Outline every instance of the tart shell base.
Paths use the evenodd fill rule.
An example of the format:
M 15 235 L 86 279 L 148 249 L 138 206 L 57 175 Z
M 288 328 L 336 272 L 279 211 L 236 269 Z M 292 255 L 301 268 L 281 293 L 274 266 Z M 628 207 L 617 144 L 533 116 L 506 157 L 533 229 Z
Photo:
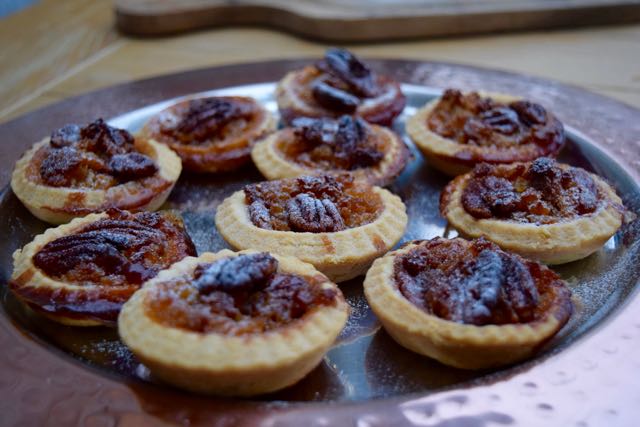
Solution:
M 214 254 L 206 253 L 197 258 L 189 257 L 175 264 L 150 281 L 125 304 L 120 314 L 118 322 L 120 336 L 125 343 L 144 364 L 149 367 L 153 375 L 162 380 L 188 390 L 200 393 L 233 396 L 247 396 L 271 392 L 295 383 L 318 365 L 346 322 L 348 315 L 348 306 L 339 292 L 335 306 L 324 306 L 317 309 L 292 323 L 267 332 L 238 336 L 227 336 L 216 333 L 199 333 L 159 324 L 146 313 L 144 300 L 153 286 L 178 274 L 189 274 L 200 262 L 212 262 L 218 259 L 239 254 L 226 250 Z M 281 271 L 304 275 L 318 275 L 317 269 L 294 258 L 274 255 L 278 259 Z M 256 251 L 243 251 L 242 253 L 253 253 Z
M 259 250 L 296 257 L 312 264 L 334 282 L 345 281 L 365 273 L 373 261 L 391 249 L 402 237 L 408 221 L 404 204 L 399 197 L 381 188 L 374 187 L 374 191 L 381 197 L 384 207 L 379 217 L 372 223 L 338 232 L 328 233 L 307 233 L 269 230 L 260 228 L 254 225 L 249 217 L 244 191 L 239 191 L 223 201 L 216 212 L 216 225 L 223 238 L 234 248 Z
M 387 332 L 401 345 L 417 353 L 428 356 L 448 365 L 465 369 L 477 369 L 497 367 L 519 361 L 528 357 L 549 339 L 566 323 L 572 312 L 572 306 L 569 299 L 562 301 L 558 298 L 552 309 L 542 319 L 524 324 L 490 325 L 481 326 L 469 325 L 448 321 L 429 314 L 414 305 L 402 295 L 395 284 L 394 275 L 394 256 L 411 250 L 416 245 L 408 245 L 375 261 L 364 282 L 364 290 L 367 301 Z
M 253 149 L 251 155 L 256 166 L 268 180 L 290 178 L 317 173 L 344 173 L 346 170 L 324 170 L 309 168 L 299 164 L 292 160 L 286 159 L 283 153 L 277 148 L 281 132 L 278 132 L 269 136 L 256 144 Z M 355 177 L 363 179 L 374 185 L 387 186 L 403 171 L 409 157 L 409 151 L 398 135 L 386 128 L 373 125 L 376 132 L 383 136 L 388 146 L 384 159 L 378 164 L 372 167 L 350 171 Z
M 429 129 L 427 121 L 431 113 L 441 99 L 437 97 L 422 107 L 411 117 L 406 121 L 406 131 L 428 161 L 429 164 L 438 170 L 450 176 L 457 176 L 469 172 L 478 163 L 485 161 L 492 163 L 508 163 L 532 160 L 543 155 L 554 157 L 561 148 L 561 146 L 551 152 L 543 153 L 533 153 L 524 151 L 516 146 L 511 148 L 498 151 L 490 151 L 485 147 L 461 144 L 454 140 L 445 138 Z M 519 97 L 504 94 L 484 92 L 478 92 L 482 96 L 491 98 L 501 103 L 508 103 L 520 100 Z
M 91 213 L 104 211 L 112 207 L 133 211 L 155 211 L 165 202 L 172 190 L 182 170 L 180 158 L 166 146 L 149 140 L 136 140 L 135 145 L 140 152 L 151 157 L 158 164 L 158 176 L 164 184 L 156 188 L 142 188 L 133 192 L 127 183 L 115 186 L 107 190 L 59 187 L 52 187 L 32 181 L 27 175 L 31 160 L 38 150 L 49 143 L 49 138 L 46 139 L 36 144 L 19 159 L 12 175 L 11 184 L 12 189 L 16 196 L 32 214 L 43 221 L 53 224 L 65 224 L 74 218 L 84 216 Z
M 463 236 L 473 238 L 484 236 L 504 249 L 513 251 L 526 258 L 532 259 L 548 264 L 561 264 L 584 258 L 601 248 L 622 225 L 624 216 L 621 198 L 600 178 L 592 174 L 591 176 L 606 200 L 605 204 L 589 215 L 555 223 L 539 225 L 506 220 L 478 219 L 467 213 L 462 204 L 462 194 L 470 175 L 462 175 L 453 180 L 443 191 L 441 198 L 441 210 L 443 215 Z

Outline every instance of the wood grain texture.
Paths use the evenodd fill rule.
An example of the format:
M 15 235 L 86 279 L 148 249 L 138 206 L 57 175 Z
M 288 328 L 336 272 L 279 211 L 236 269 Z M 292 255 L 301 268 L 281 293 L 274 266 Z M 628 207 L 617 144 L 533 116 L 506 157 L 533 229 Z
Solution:
M 66 0 L 67 5 L 59 8 L 54 0 L 44 0 L 35 6 L 0 22 L 1 52 L 0 71 L 0 123 L 63 98 L 119 83 L 179 71 L 215 65 L 280 58 L 321 56 L 327 45 L 272 30 L 252 28 L 210 30 L 156 39 L 130 39 L 117 34 L 113 28 L 112 5 L 106 1 Z M 447 61 L 515 71 L 578 85 L 640 107 L 640 25 L 494 35 L 445 39 L 346 45 L 357 53 L 368 57 Z M 65 42 L 65 36 L 78 31 L 88 34 L 89 41 L 81 41 L 74 35 L 76 44 Z M 77 14 L 71 27 L 65 16 L 72 12 Z M 67 47 L 51 52 L 51 46 L 69 43 Z M 84 46 L 84 53 L 77 52 L 74 46 Z M 48 16 L 47 24 L 39 22 Z
M 7 19 L 0 21 L 0 56 L 0 117 L 17 108 L 16 104 L 33 98 L 35 88 L 39 88 L 60 78 L 83 62 L 95 57 L 97 53 L 113 44 L 119 37 L 113 26 L 113 17 L 110 9 L 111 3 L 107 0 L 65 0 L 43 0 L 39 4 L 16 14 Z
M 244 25 L 263 25 L 283 29 L 304 36 L 331 42 L 346 42 L 401 39 L 411 37 L 438 36 L 530 29 L 555 28 L 570 26 L 640 22 L 640 0 L 524 0 L 516 2 L 508 0 L 463 0 L 459 1 L 423 0 L 230 0 L 115 0 L 118 27 L 124 33 L 138 35 L 156 35 L 171 34 L 209 27 Z

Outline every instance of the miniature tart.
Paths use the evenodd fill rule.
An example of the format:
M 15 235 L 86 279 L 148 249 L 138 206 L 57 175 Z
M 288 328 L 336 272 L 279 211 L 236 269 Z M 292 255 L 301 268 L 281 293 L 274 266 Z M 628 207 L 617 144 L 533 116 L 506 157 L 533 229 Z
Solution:
M 251 149 L 256 140 L 275 130 L 276 122 L 272 115 L 252 98 L 222 96 L 220 97 L 196 98 L 180 102 L 162 111 L 154 116 L 146 123 L 141 132 L 144 137 L 167 145 L 181 157 L 185 170 L 200 172 L 217 172 L 234 170 L 249 162 Z
M 346 175 L 336 177 L 324 175 L 293 178 L 248 185 L 223 201 L 216 212 L 216 225 L 223 238 L 234 248 L 245 249 L 249 248 L 294 256 L 313 265 L 334 282 L 344 281 L 364 273 L 374 259 L 384 254 L 398 242 L 404 233 L 407 222 L 405 207 L 400 198 L 381 188 L 375 187 Z
M 339 120 L 323 119 L 299 118 L 293 121 L 292 126 L 281 130 L 269 136 L 255 145 L 252 151 L 253 161 L 264 176 L 271 180 L 320 173 L 350 173 L 355 177 L 379 185 L 388 185 L 397 177 L 407 164 L 409 157 L 409 151 L 398 135 L 387 128 L 369 124 L 360 118 L 344 115 Z
M 347 50 L 333 48 L 327 50 L 324 58 L 313 65 L 288 73 L 280 82 L 276 90 L 276 97 L 280 113 L 284 122 L 289 124 L 297 117 L 338 117 L 344 114 L 357 115 L 369 122 L 389 127 L 395 118 L 402 112 L 406 103 L 405 97 L 401 91 L 399 83 L 387 76 L 378 75 Z
M 349 309 L 339 289 L 310 265 L 295 258 L 248 251 L 237 253 L 223 250 L 215 254 L 206 253 L 197 258 L 187 257 L 150 281 L 125 304 L 118 320 L 119 332 L 123 341 L 156 377 L 181 388 L 207 394 L 246 396 L 271 392 L 296 383 L 318 365 L 346 323 Z
M 60 323 L 78 326 L 114 325 L 120 308 L 141 285 L 145 281 L 155 276 L 158 272 L 187 256 L 196 255 L 195 248 L 179 217 L 165 212 L 143 212 L 134 214 L 124 211 L 113 209 L 106 212 L 75 219 L 68 224 L 49 229 L 24 247 L 13 254 L 14 269 L 9 286 L 15 295 L 33 309 Z
M 375 261 L 364 281 L 365 296 L 387 332 L 402 346 L 451 366 L 468 369 L 490 368 L 515 362 L 530 356 L 545 342 L 557 333 L 568 320 L 573 310 L 570 292 L 563 281 L 550 269 L 540 264 L 500 250 L 496 245 L 484 239 L 469 241 L 460 238 L 450 239 L 435 238 L 427 241 L 415 241 Z
M 11 186 L 15 194 L 33 215 L 46 222 L 57 224 L 65 223 L 76 217 L 115 208 L 137 211 L 145 210 L 152 211 L 158 209 L 167 198 L 181 172 L 181 160 L 167 147 L 146 139 L 134 139 L 129 132 L 109 126 L 101 118 L 83 127 L 68 125 L 53 132 L 51 137 L 37 143 L 19 159 L 13 172 Z
M 549 264 L 560 264 L 583 258 L 600 248 L 632 214 L 627 213 L 615 191 L 602 179 L 579 168 L 558 163 L 548 158 L 540 158 L 532 162 L 507 165 L 480 164 L 471 172 L 456 178 L 446 186 L 441 195 L 440 206 L 441 214 L 457 229 L 466 236 L 477 237 L 484 235 L 505 249 L 513 251 L 523 256 Z
M 528 161 L 544 156 L 555 156 L 561 149 L 565 142 L 564 126 L 555 116 L 538 104 L 507 95 L 497 94 L 481 94 L 474 92 L 463 94 L 459 90 L 447 89 L 441 97 L 428 103 L 407 121 L 406 131 L 428 160 L 431 165 L 445 173 L 454 176 L 468 172 L 475 164 L 483 162 L 499 164 Z

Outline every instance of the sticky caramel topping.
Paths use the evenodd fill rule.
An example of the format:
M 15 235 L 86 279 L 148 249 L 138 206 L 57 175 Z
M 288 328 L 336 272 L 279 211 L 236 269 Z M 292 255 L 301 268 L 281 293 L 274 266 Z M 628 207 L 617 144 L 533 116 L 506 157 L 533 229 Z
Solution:
M 379 216 L 382 206 L 381 198 L 371 191 L 371 185 L 355 181 L 351 177 L 342 175 L 338 177 L 326 176 L 308 176 L 249 185 L 244 188 L 245 195 L 251 220 L 257 227 L 271 230 L 305 232 L 333 232 L 356 227 L 372 222 Z
M 68 125 L 53 132 L 48 146 L 41 148 L 34 157 L 37 174 L 36 178 L 49 186 L 60 187 L 103 189 L 131 181 L 143 179 L 155 175 L 158 169 L 154 161 L 148 156 L 137 151 L 134 145 L 134 138 L 129 132 L 109 126 L 101 118 L 83 127 Z
M 501 250 L 498 246 L 482 238 L 471 242 L 458 238 L 449 240 L 440 238 L 419 242 L 419 245 L 396 258 L 394 264 L 395 281 L 402 295 L 415 305 L 428 313 L 444 319 L 459 323 L 475 325 L 525 323 L 537 320 L 544 315 L 557 293 L 568 293 L 559 277 L 546 267 Z
M 285 157 L 306 167 L 327 170 L 338 169 L 348 171 L 376 166 L 383 159 L 385 150 L 385 142 L 371 128 L 364 120 L 344 115 L 338 121 L 326 118 L 321 119 L 299 118 L 292 123 L 294 129 L 289 129 L 280 140 L 280 148 Z
M 195 249 L 179 218 L 169 214 L 144 212 L 135 214 L 113 209 L 108 212 L 108 218 L 102 219 L 90 224 L 73 234 L 61 237 L 48 243 L 33 256 L 33 264 L 50 277 L 61 282 L 78 285 L 98 285 L 112 287 L 118 287 L 134 285 L 138 286 L 172 264 L 188 255 L 195 255 Z
M 278 261 L 267 253 L 258 253 L 220 259 L 210 264 L 199 264 L 192 274 L 159 284 L 152 289 L 146 300 L 147 313 L 159 323 L 169 326 L 202 333 L 213 332 L 236 336 L 269 331 L 296 321 L 319 307 L 333 305 L 336 301 L 336 290 L 321 286 L 327 280 L 322 277 L 302 276 L 278 272 Z
M 547 224 L 592 213 L 597 209 L 601 202 L 601 198 L 597 185 L 588 173 L 582 169 L 558 164 L 554 160 L 547 158 L 540 158 L 532 162 L 514 165 L 494 166 L 483 164 L 476 166 L 462 194 L 462 203 L 465 210 L 475 218 L 499 218 L 539 224 Z
M 490 98 L 483 98 L 477 93 L 462 94 L 459 90 L 447 89 L 427 119 L 427 124 L 430 130 L 445 138 L 452 139 L 459 143 L 473 146 L 488 147 L 499 150 L 530 145 L 546 148 L 548 152 L 555 152 L 564 142 L 564 129 L 560 121 L 552 114 L 539 105 L 528 101 L 517 101 L 506 104 L 499 103 Z
M 174 142 L 185 144 L 201 144 L 224 140 L 243 131 L 249 121 L 258 111 L 257 104 L 248 98 L 234 97 L 211 97 L 194 99 L 178 104 L 171 109 L 171 114 L 165 114 L 159 125 L 159 132 Z

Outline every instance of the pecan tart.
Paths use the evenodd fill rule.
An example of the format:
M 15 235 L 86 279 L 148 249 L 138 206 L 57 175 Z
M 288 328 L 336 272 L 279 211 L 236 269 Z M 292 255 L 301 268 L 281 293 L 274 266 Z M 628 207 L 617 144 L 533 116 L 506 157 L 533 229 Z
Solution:
M 184 389 L 209 394 L 243 396 L 272 392 L 297 382 L 318 365 L 346 323 L 349 309 L 338 287 L 310 265 L 295 258 L 248 251 L 236 253 L 224 249 L 216 254 L 206 253 L 197 258 L 186 258 L 151 280 L 124 305 L 118 320 L 119 332 L 123 341 L 157 378 Z
M 252 98 L 235 96 L 222 96 L 218 97 L 196 98 L 180 102 L 162 111 L 149 119 L 140 133 L 144 137 L 165 144 L 179 155 L 186 170 L 197 172 L 218 172 L 234 170 L 250 161 L 250 154 L 252 146 L 256 140 L 275 130 L 276 123 L 274 117 Z
M 387 332 L 402 346 L 451 366 L 468 369 L 488 368 L 512 363 L 529 357 L 545 342 L 556 334 L 569 319 L 573 308 L 570 291 L 556 273 L 540 264 L 503 251 L 496 245 L 482 238 L 472 241 L 456 238 L 451 240 L 436 238 L 428 241 L 415 241 L 375 261 L 364 282 L 365 297 Z
M 597 250 L 615 233 L 625 220 L 629 220 L 633 214 L 626 211 L 615 191 L 603 179 L 580 168 L 574 167 L 543 157 L 532 162 L 507 165 L 479 164 L 472 172 L 459 176 L 446 186 L 441 195 L 440 208 L 442 215 L 462 234 L 473 237 L 485 236 L 503 248 L 549 264 L 560 264 L 583 258 Z
M 377 185 L 389 185 L 401 172 L 409 160 L 409 151 L 399 136 L 387 128 L 369 124 L 361 118 L 344 115 L 337 120 L 323 119 L 299 118 L 293 121 L 292 125 L 269 136 L 255 145 L 252 151 L 253 161 L 264 176 L 271 180 L 320 173 L 348 173 Z
M 114 325 L 120 308 L 145 281 L 155 276 L 159 271 L 184 258 L 196 254 L 194 245 L 185 230 L 181 219 L 172 213 L 164 212 L 146 212 L 134 213 L 112 209 L 107 212 L 74 219 L 69 223 L 46 231 L 13 255 L 14 269 L 9 286 L 15 295 L 33 309 L 60 323 L 79 326 Z
M 441 97 L 428 103 L 407 121 L 406 131 L 423 153 L 431 165 L 445 173 L 453 176 L 468 172 L 476 164 L 482 162 L 497 164 L 530 161 L 543 156 L 555 156 L 561 149 L 565 142 L 564 126 L 553 114 L 538 104 L 511 96 L 499 94 L 482 94 L 475 92 L 464 94 L 457 90 L 447 89 Z
M 152 211 L 158 209 L 169 195 L 181 172 L 181 160 L 168 148 L 153 141 L 134 137 L 127 131 L 109 126 L 101 118 L 85 126 L 68 125 L 53 132 L 51 137 L 37 143 L 18 160 L 11 179 L 11 187 L 18 198 L 35 216 L 44 221 L 56 224 L 68 222 L 73 218 L 114 208 L 136 211 L 145 210 Z
M 400 198 L 386 190 L 352 178 L 348 175 L 334 176 L 323 175 L 294 178 L 248 185 L 223 201 L 216 212 L 216 226 L 223 237 L 233 248 L 262 250 L 285 255 L 291 255 L 310 263 L 335 282 L 344 281 L 364 273 L 374 259 L 384 254 L 400 240 L 407 224 L 405 207 Z
M 289 73 L 280 81 L 276 90 L 276 97 L 280 113 L 285 123 L 289 123 L 297 117 L 338 117 L 344 114 L 357 115 L 369 122 L 389 127 L 395 118 L 401 113 L 407 103 L 398 82 L 387 76 L 379 75 L 370 69 L 348 50 L 333 48 L 327 50 L 323 59 L 310 66 Z

